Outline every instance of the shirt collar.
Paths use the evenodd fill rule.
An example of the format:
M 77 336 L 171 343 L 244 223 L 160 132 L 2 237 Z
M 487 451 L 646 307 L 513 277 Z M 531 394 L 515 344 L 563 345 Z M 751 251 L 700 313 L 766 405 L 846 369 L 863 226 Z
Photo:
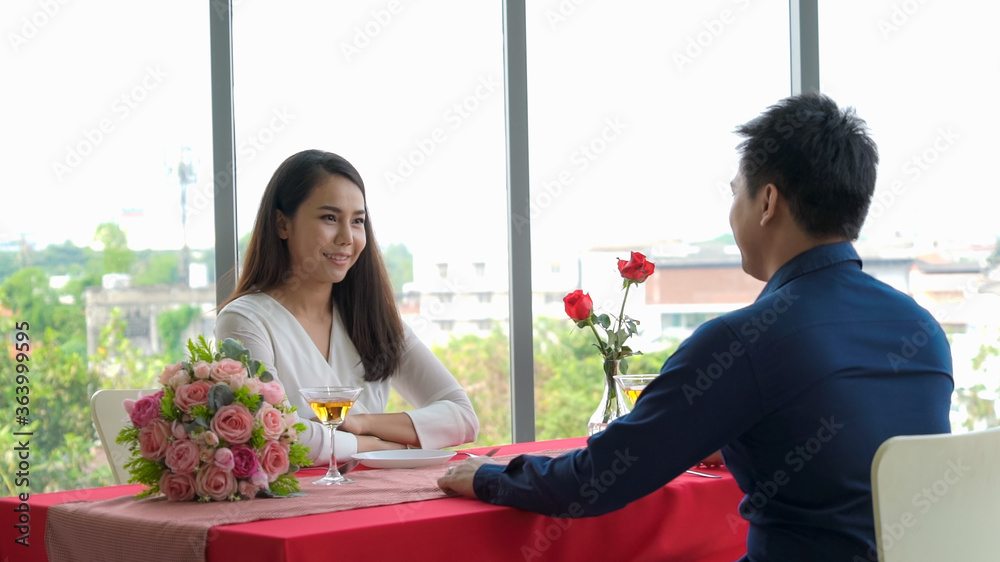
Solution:
M 838 242 L 814 247 L 799 254 L 784 264 L 779 269 L 766 284 L 758 299 L 779 289 L 791 280 L 811 272 L 843 262 L 855 262 L 860 270 L 862 263 L 851 242 Z

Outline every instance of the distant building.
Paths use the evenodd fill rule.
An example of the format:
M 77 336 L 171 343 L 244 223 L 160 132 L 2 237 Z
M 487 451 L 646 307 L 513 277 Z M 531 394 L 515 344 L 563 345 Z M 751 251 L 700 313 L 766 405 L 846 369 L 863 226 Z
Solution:
M 215 287 L 190 288 L 182 285 L 159 285 L 131 287 L 126 276 L 119 275 L 105 280 L 101 288 L 92 287 L 85 290 L 85 306 L 88 356 L 95 354 L 101 331 L 109 322 L 112 309 L 118 308 L 126 324 L 126 337 L 147 355 L 163 352 L 157 322 L 160 313 L 187 305 L 199 307 L 202 313 L 181 337 L 185 339 L 202 335 L 208 337 L 213 333 L 215 321 Z
M 414 281 L 404 287 L 400 310 L 404 320 L 426 344 L 444 344 L 451 338 L 470 334 L 483 336 L 498 327 L 507 331 L 509 318 L 508 261 L 506 254 L 493 256 L 485 255 L 461 258 L 416 254 L 413 263 Z M 533 310 L 535 315 L 563 316 L 563 297 L 578 286 L 580 275 L 578 259 L 572 258 L 562 261 L 536 259 L 533 266 Z

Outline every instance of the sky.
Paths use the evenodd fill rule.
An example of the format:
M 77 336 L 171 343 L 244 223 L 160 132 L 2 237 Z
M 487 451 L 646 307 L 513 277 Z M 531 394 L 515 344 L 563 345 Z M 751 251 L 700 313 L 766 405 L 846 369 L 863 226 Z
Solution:
M 250 230 L 264 186 L 282 160 L 301 149 L 318 148 L 344 155 L 362 172 L 379 243 L 402 242 L 421 255 L 505 255 L 507 223 L 501 2 L 476 1 L 266 2 L 236 1 L 233 26 L 239 232 Z M 708 2 L 527 2 L 531 207 L 520 211 L 532 220 L 533 253 L 544 256 L 581 252 L 590 247 L 707 239 L 728 233 L 729 183 L 737 165 L 733 129 L 789 93 L 787 0 L 719 0 Z M 132 248 L 179 248 L 184 238 L 176 164 L 185 145 L 194 156 L 198 181 L 187 189 L 187 241 L 194 249 L 213 246 L 209 33 L 206 3 L 194 0 L 140 6 L 122 1 L 48 3 L 18 0 L 0 5 L 0 66 L 9 80 L 2 92 L 7 134 L 0 137 L 6 181 L 0 189 L 0 245 L 24 238 L 38 247 L 67 240 L 89 246 L 98 222 L 116 221 L 127 230 Z M 1000 193 L 992 163 L 998 151 L 1000 49 L 992 29 L 1000 13 L 994 2 L 820 1 L 821 86 L 842 105 L 854 106 L 869 125 L 882 155 L 875 204 L 862 236 L 880 241 L 900 235 L 987 242 L 999 234 Z

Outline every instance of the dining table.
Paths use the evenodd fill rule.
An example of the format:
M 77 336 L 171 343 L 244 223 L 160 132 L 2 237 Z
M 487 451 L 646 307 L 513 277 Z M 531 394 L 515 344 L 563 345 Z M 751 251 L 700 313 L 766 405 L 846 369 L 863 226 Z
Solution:
M 211 526 L 194 559 L 249 562 L 313 561 L 324 558 L 339 560 L 439 560 L 464 558 L 478 562 L 525 560 L 585 561 L 589 560 L 731 562 L 745 554 L 747 524 L 737 510 L 743 494 L 725 467 L 694 469 L 704 474 L 684 473 L 652 493 L 613 512 L 596 517 L 578 518 L 552 517 L 457 496 L 427 494 L 428 499 L 326 512 L 310 513 Z M 63 528 L 69 508 L 91 508 L 110 502 L 135 503 L 157 501 L 132 499 L 143 487 L 133 484 L 46 493 L 0 499 L 0 561 L 34 562 L 101 559 L 82 537 L 124 553 L 121 559 L 129 559 L 129 539 L 139 541 L 129 529 L 142 528 L 111 523 L 106 519 L 88 519 L 86 509 L 77 515 L 77 536 Z M 557 454 L 585 446 L 586 437 L 501 445 L 494 458 L 503 459 L 522 454 Z M 467 458 L 457 454 L 446 463 L 424 469 L 428 486 L 452 464 Z M 296 474 L 303 483 L 322 476 L 324 470 L 310 467 Z M 379 470 L 360 466 L 351 476 Z M 465 449 L 472 453 L 483 453 L 496 447 Z M 230 512 L 241 510 L 246 501 L 231 506 Z M 286 502 L 290 499 L 265 499 L 256 502 Z M 191 503 L 190 509 L 212 506 Z M 150 558 L 136 554 L 135 559 L 146 561 Z

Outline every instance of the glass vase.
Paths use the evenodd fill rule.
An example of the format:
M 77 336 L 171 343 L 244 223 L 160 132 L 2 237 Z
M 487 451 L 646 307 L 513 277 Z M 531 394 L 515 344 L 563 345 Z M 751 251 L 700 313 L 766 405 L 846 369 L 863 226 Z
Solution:
M 616 384 L 614 376 L 620 374 L 620 360 L 605 360 L 603 364 L 604 378 L 604 389 L 602 397 L 596 410 L 591 417 L 588 424 L 588 435 L 593 435 L 604 430 L 610 422 L 628 413 L 627 407 Z

